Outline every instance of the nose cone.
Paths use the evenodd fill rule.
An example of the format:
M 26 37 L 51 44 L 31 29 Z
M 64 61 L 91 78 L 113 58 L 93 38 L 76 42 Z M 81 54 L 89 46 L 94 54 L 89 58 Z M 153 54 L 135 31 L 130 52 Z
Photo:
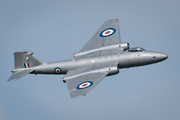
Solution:
M 166 60 L 168 57 L 168 55 L 161 53 L 160 52 L 159 58 L 163 59 L 161 60 Z
M 168 57 L 169 56 L 163 53 L 156 53 L 155 56 L 159 61 L 162 61 L 167 59 Z M 153 58 L 154 58 L 154 57 L 153 56 Z
M 165 61 L 168 57 L 168 55 L 164 54 L 163 53 L 164 56 L 163 57 Z

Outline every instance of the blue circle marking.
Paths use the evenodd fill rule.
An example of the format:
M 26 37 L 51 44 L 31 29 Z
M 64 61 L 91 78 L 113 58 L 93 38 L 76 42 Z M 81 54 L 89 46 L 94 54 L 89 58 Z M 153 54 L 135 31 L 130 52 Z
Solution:
M 54 70 L 55 73 L 60 74 L 62 72 L 60 68 L 58 67 L 57 66 Z
M 91 81 L 87 81 L 80 83 L 77 87 L 77 89 L 85 89 L 93 85 L 93 82 Z
M 116 29 L 112 28 L 108 28 L 104 30 L 100 33 L 100 37 L 108 37 L 112 35 L 116 32 Z

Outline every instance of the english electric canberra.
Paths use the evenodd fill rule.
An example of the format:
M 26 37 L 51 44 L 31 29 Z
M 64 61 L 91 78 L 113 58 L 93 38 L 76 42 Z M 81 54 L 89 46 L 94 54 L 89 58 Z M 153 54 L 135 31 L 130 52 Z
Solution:
M 133 48 L 129 48 L 129 43 L 121 43 L 119 29 L 119 24 L 118 19 L 112 19 L 104 22 L 103 24 L 90 40 L 88 42 L 78 53 L 74 54 L 72 59 L 58 62 L 50 63 L 45 63 L 41 62 L 31 55 L 34 53 L 27 51 L 20 51 L 14 53 L 15 64 L 15 68 L 16 69 L 12 70 L 13 74 L 7 81 L 14 81 L 28 74 L 64 74 L 67 75 L 63 78 L 63 82 L 67 84 L 71 97 L 72 98 L 82 97 L 84 96 L 101 81 L 104 77 L 112 75 L 118 74 L 120 69 L 146 65 L 156 63 L 164 60 L 168 58 L 166 54 L 155 52 L 148 51 L 140 47 Z

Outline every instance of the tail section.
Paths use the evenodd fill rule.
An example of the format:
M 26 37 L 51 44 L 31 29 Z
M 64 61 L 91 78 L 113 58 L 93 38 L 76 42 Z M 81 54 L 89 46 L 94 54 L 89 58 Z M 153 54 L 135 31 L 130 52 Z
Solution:
M 9 81 L 14 81 L 34 71 L 33 67 L 44 64 L 38 60 L 34 57 L 32 55 L 33 53 L 29 51 L 21 51 L 19 52 L 15 52 L 14 55 L 15 66 L 15 70 L 12 70 L 13 74 L 11 76 L 8 80 Z
M 24 68 L 28 68 L 37 66 L 43 64 L 43 63 L 38 60 L 34 57 L 32 55 L 33 53 L 29 51 L 19 51 L 21 52 L 16 52 L 14 53 L 15 65 L 15 69 Z

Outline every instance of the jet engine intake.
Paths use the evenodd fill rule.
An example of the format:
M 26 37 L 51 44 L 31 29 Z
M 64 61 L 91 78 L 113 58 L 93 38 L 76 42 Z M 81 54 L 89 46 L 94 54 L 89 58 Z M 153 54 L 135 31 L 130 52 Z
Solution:
M 107 77 L 108 76 L 114 75 L 119 73 L 119 68 L 117 67 L 113 67 L 109 68 L 109 70 L 107 71 L 108 73 Z
M 119 44 L 119 47 L 124 48 L 124 51 L 129 49 L 130 47 L 129 43 L 123 43 Z

